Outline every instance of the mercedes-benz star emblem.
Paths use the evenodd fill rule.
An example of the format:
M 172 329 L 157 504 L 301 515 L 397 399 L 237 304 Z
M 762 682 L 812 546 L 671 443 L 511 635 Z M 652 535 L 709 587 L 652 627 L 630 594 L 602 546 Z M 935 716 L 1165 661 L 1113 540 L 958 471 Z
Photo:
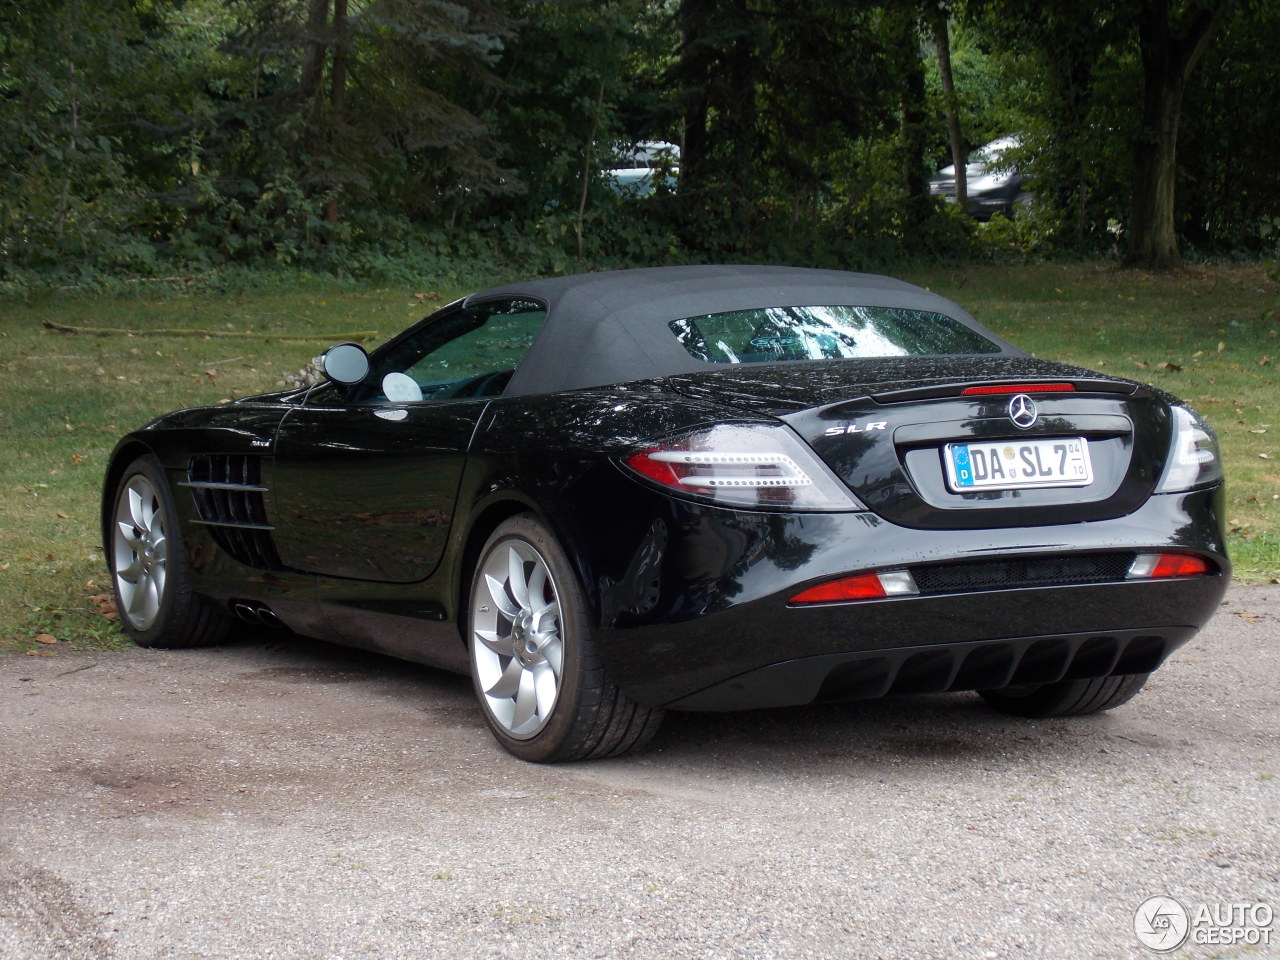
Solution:
M 1026 429 L 1034 425 L 1038 417 L 1038 412 L 1034 403 L 1028 395 L 1018 394 L 1011 398 L 1007 408 L 1009 417 L 1016 426 Z

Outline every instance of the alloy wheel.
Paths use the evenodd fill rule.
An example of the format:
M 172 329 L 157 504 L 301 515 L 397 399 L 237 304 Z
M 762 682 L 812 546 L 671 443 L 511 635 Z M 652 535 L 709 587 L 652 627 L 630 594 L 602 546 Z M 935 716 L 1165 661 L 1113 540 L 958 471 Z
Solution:
M 165 594 L 168 548 L 162 509 L 156 489 L 144 475 L 134 475 L 122 489 L 116 504 L 113 539 L 115 582 L 123 614 L 136 630 L 146 630 L 156 623 Z
M 488 712 L 504 731 L 516 739 L 530 739 L 544 727 L 553 712 L 561 690 L 564 656 L 559 593 L 545 559 L 530 543 L 518 537 L 499 541 L 484 558 L 472 600 L 473 658 L 479 688 Z

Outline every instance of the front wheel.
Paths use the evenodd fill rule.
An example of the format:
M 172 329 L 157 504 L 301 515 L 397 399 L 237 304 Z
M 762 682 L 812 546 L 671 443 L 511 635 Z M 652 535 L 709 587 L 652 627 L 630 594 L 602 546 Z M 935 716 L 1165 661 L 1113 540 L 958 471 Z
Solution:
M 643 747 L 657 730 L 663 711 L 634 703 L 606 678 L 590 633 L 586 599 L 566 555 L 548 529 L 531 513 L 509 518 L 495 530 L 484 547 L 473 575 L 467 624 L 474 686 L 488 726 L 501 745 L 518 758 L 538 763 L 618 756 Z
M 122 474 L 107 516 L 107 552 L 116 604 L 125 631 L 141 646 L 179 648 L 215 643 L 226 635 L 230 620 L 193 590 L 189 581 L 186 556 L 172 495 L 160 462 L 148 454 L 133 461 Z
M 1044 684 L 1035 684 L 980 691 L 980 695 L 995 709 L 1012 715 L 1041 718 L 1087 714 L 1108 710 L 1129 702 L 1142 688 L 1151 674 L 1136 674 L 1100 678 L 1067 680 Z

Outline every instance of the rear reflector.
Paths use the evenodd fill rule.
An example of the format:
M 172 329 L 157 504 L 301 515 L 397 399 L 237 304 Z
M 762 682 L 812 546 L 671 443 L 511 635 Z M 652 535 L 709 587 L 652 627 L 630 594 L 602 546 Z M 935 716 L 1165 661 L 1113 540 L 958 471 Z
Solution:
M 1033 383 L 1029 384 L 1013 385 L 1006 384 L 977 386 L 965 388 L 960 395 L 1008 395 L 1026 393 L 1075 392 L 1075 386 L 1070 383 Z
M 918 589 L 909 571 L 895 570 L 878 573 L 864 573 L 811 587 L 792 597 L 788 602 L 792 605 L 802 605 L 846 602 L 918 594 Z
M 1164 579 L 1186 577 L 1203 576 L 1212 572 L 1209 563 L 1200 556 L 1186 554 L 1147 554 L 1136 556 L 1127 575 L 1128 580 L 1145 579 Z

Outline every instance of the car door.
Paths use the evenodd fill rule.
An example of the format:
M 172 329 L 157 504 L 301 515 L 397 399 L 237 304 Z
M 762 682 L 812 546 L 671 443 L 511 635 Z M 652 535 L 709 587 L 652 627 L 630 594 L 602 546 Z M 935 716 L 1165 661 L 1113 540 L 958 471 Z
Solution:
M 274 511 L 277 549 L 285 567 L 325 576 L 398 583 L 416 582 L 432 575 L 449 536 L 461 477 L 471 439 L 489 401 L 500 394 L 546 316 L 541 303 L 508 298 L 444 310 L 374 353 L 368 378 L 344 395 L 340 390 L 319 391 L 319 399 L 287 413 L 275 438 Z

